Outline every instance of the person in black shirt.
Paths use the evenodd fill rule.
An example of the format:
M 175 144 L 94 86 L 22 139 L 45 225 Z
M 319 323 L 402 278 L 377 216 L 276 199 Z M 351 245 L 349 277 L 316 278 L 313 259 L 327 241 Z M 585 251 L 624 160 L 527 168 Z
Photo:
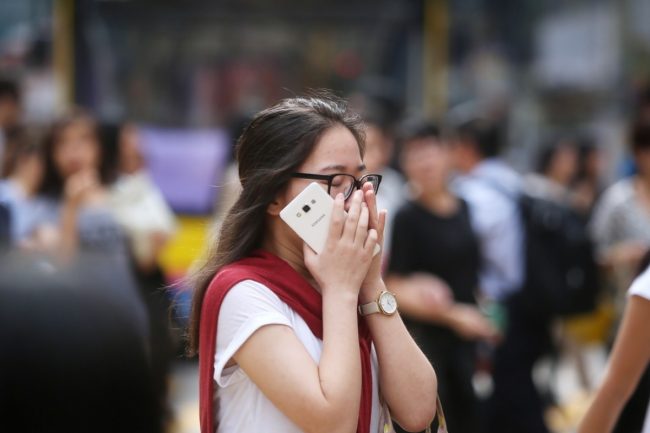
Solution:
M 477 433 L 478 407 L 472 384 L 475 360 L 475 340 L 496 338 L 496 330 L 478 309 L 474 295 L 478 288 L 478 277 L 480 258 L 478 241 L 470 225 L 468 205 L 448 190 L 448 178 L 451 167 L 451 155 L 447 145 L 440 137 L 435 125 L 418 121 L 408 121 L 402 128 L 400 162 L 408 180 L 413 194 L 411 199 L 396 213 L 388 269 L 387 285 L 397 294 L 405 321 L 415 339 L 435 367 L 439 382 L 439 393 L 445 407 L 450 432 L 459 433 Z

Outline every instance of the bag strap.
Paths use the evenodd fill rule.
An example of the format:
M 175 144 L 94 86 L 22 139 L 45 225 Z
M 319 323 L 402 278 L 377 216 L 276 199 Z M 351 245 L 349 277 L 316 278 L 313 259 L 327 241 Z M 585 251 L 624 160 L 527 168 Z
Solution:
M 440 400 L 439 395 L 436 400 L 436 414 L 438 421 L 438 428 L 437 433 L 448 433 L 446 422 L 446 420 L 442 406 L 441 400 Z M 428 426 L 425 432 L 428 433 L 432 433 L 431 426 Z
M 387 406 L 380 393 L 380 401 L 382 409 L 380 416 L 380 431 L 384 433 L 395 433 L 395 431 L 388 406 Z M 436 400 L 436 415 L 438 422 L 438 428 L 437 433 L 448 433 L 446 420 L 440 398 L 437 395 Z M 432 433 L 431 426 L 430 424 L 425 431 L 427 433 Z

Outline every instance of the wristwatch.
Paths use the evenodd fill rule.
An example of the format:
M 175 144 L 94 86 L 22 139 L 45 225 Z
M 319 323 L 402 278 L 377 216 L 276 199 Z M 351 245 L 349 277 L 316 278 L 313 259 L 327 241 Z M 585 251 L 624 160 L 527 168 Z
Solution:
M 358 309 L 360 316 L 365 316 L 376 313 L 380 313 L 389 316 L 393 315 L 397 310 L 397 301 L 395 295 L 388 291 L 382 291 L 379 295 L 376 301 L 360 305 L 359 305 Z

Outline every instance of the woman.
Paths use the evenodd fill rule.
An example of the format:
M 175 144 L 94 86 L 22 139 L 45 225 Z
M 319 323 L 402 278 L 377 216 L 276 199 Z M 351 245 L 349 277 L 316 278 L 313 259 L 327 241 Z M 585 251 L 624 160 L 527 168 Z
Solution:
M 447 417 L 451 432 L 472 433 L 478 430 L 478 403 L 472 385 L 476 355 L 475 340 L 495 338 L 497 332 L 476 306 L 475 293 L 478 289 L 478 276 L 480 261 L 478 241 L 471 227 L 467 203 L 450 192 L 447 184 L 451 167 L 450 152 L 447 144 L 441 140 L 437 127 L 427 122 L 412 120 L 402 126 L 400 162 L 413 192 L 412 198 L 400 209 L 395 217 L 387 283 L 397 294 L 411 333 L 435 367 L 440 381 L 439 392 L 447 407 Z
M 112 214 L 127 237 L 133 273 L 148 312 L 152 368 L 155 374 L 157 393 L 166 404 L 168 379 L 171 363 L 176 349 L 170 321 L 171 298 L 167 290 L 163 290 L 167 282 L 158 261 L 161 252 L 174 231 L 175 225 L 175 217 L 161 193 L 147 172 L 139 132 L 135 124 L 126 123 L 119 125 L 103 125 L 103 143 L 109 151 L 113 150 L 118 173 L 117 180 L 111 185 L 109 202 Z
M 45 210 L 41 217 L 41 226 L 36 240 L 39 247 L 48 251 L 56 251 L 60 257 L 71 260 L 80 249 L 126 258 L 128 254 L 124 236 L 109 208 L 109 184 L 114 180 L 115 174 L 104 156 L 96 121 L 89 115 L 80 111 L 76 111 L 54 123 L 46 139 L 44 152 L 45 162 L 45 172 L 40 194 Z
M 201 421 L 203 433 L 251 431 L 280 432 L 382 432 L 380 395 L 391 411 L 394 419 L 408 430 L 423 430 L 435 416 L 437 382 L 433 368 L 409 335 L 398 314 L 386 315 L 380 312 L 359 318 L 358 305 L 371 305 L 386 288 L 380 274 L 381 254 L 372 255 L 374 246 L 381 241 L 386 212 L 377 213 L 375 197 L 379 176 L 363 176 L 363 135 L 359 117 L 348 111 L 344 103 L 330 97 L 290 98 L 258 114 L 239 138 L 236 154 L 243 191 L 225 218 L 216 247 L 198 274 L 191 324 L 191 351 L 200 351 Z M 279 217 L 279 212 L 314 179 L 336 200 L 325 252 L 315 255 Z M 220 410 L 213 403 L 216 396 Z
M 132 253 L 139 272 L 144 275 L 154 274 L 157 270 L 157 260 L 164 246 L 174 233 L 175 225 L 175 218 L 173 213 L 163 196 L 147 172 L 141 146 L 139 132 L 135 125 L 127 123 L 116 128 L 115 141 L 117 153 L 119 175 L 111 190 L 111 208 L 122 228 L 128 234 Z
M 650 361 L 650 328 L 647 321 L 650 316 L 650 266 L 633 282 L 628 293 L 628 303 L 603 382 L 597 393 L 595 398 L 580 426 L 578 433 L 611 433 L 616 422 L 624 406 L 634 391 Z M 650 410 L 646 414 L 645 422 L 642 433 L 650 433 Z
M 572 181 L 576 174 L 578 166 L 578 153 L 577 148 L 572 139 L 567 137 L 555 140 L 550 143 L 543 146 L 538 158 L 536 172 L 528 174 L 525 178 L 524 187 L 529 194 L 566 205 L 572 205 L 572 196 L 569 188 Z
M 132 306 L 140 321 L 143 332 L 148 332 L 146 322 L 147 318 L 130 268 L 128 248 L 125 236 L 112 214 L 109 204 L 109 186 L 114 177 L 104 156 L 97 125 L 94 119 L 84 112 L 76 111 L 56 122 L 52 127 L 45 141 L 44 152 L 45 170 L 40 191 L 38 222 L 30 243 L 30 248 L 44 253 L 46 259 L 51 261 L 53 265 L 63 267 L 73 263 L 82 256 L 95 258 L 104 264 L 99 270 L 115 281 L 114 287 L 119 290 L 132 301 Z
M 637 170 L 637 175 L 620 180 L 605 191 L 597 204 L 592 217 L 591 227 L 600 262 L 607 269 L 612 271 L 617 288 L 623 290 L 628 287 L 641 259 L 650 249 L 650 122 L 638 120 L 632 126 L 630 136 L 631 148 Z

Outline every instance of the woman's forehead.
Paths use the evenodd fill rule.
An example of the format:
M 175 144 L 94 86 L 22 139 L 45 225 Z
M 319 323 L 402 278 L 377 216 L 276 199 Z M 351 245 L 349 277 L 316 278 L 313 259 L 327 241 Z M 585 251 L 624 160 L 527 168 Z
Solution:
M 361 158 L 359 145 L 354 136 L 347 128 L 342 126 L 330 128 L 322 135 L 311 154 L 304 163 L 302 167 L 308 167 L 313 170 L 326 171 L 332 171 L 355 172 L 362 171 L 365 167 Z

